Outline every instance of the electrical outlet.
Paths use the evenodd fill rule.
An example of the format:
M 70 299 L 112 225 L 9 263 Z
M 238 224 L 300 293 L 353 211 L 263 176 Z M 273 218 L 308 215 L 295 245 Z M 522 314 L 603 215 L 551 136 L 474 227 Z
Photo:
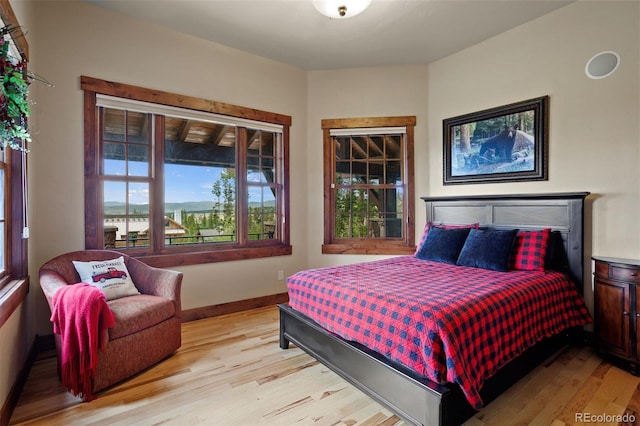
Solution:
M 284 280 L 284 271 L 282 270 L 278 270 L 278 280 Z

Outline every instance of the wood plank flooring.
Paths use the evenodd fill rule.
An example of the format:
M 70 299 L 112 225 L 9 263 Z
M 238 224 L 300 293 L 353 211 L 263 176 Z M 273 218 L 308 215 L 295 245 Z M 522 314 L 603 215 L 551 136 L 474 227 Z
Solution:
M 286 351 L 278 347 L 278 312 L 276 306 L 184 323 L 182 348 L 169 359 L 123 383 L 101 393 L 96 401 L 84 403 L 63 390 L 58 381 L 54 359 L 50 356 L 39 359 L 33 367 L 10 424 L 15 425 L 257 425 L 405 425 L 400 419 L 293 345 Z M 627 424 L 615 417 L 625 413 L 640 416 L 640 379 L 600 359 L 591 349 L 570 347 L 560 352 L 520 381 L 467 422 L 468 426 L 503 425 L 577 425 L 587 423 L 609 425 Z

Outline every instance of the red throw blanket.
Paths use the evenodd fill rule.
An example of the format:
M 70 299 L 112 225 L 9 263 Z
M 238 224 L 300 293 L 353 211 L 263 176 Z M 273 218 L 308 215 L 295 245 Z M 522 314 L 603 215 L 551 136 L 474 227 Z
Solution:
M 101 337 L 106 330 L 115 325 L 115 318 L 106 301 L 105 295 L 97 288 L 85 283 L 71 284 L 57 290 L 53 297 L 53 306 L 51 318 L 54 332 L 61 336 L 61 382 L 73 395 L 82 397 L 87 402 L 96 398 L 92 393 L 92 382 L 98 362 L 98 351 L 103 349 L 104 344 Z

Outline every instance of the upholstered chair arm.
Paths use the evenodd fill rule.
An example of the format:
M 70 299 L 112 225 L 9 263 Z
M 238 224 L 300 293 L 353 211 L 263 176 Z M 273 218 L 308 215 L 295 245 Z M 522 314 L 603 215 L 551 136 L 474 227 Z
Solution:
M 132 279 L 138 290 L 144 294 L 159 296 L 173 300 L 176 307 L 176 316 L 181 317 L 181 286 L 183 277 L 183 273 L 178 271 L 151 267 L 138 260 L 131 258 L 127 264 L 127 268 L 131 274 Z
M 52 308 L 53 296 L 57 289 L 69 285 L 61 275 L 54 271 L 45 269 L 40 271 L 39 275 L 40 285 L 46 298 L 50 308 Z

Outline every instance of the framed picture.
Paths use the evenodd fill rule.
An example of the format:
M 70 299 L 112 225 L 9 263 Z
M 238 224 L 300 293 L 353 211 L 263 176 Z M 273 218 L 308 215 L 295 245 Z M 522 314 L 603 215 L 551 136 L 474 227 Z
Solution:
M 547 163 L 547 133 L 548 96 L 541 97 L 443 120 L 444 158 L 444 185 L 459 184 L 501 182 L 548 180 Z

